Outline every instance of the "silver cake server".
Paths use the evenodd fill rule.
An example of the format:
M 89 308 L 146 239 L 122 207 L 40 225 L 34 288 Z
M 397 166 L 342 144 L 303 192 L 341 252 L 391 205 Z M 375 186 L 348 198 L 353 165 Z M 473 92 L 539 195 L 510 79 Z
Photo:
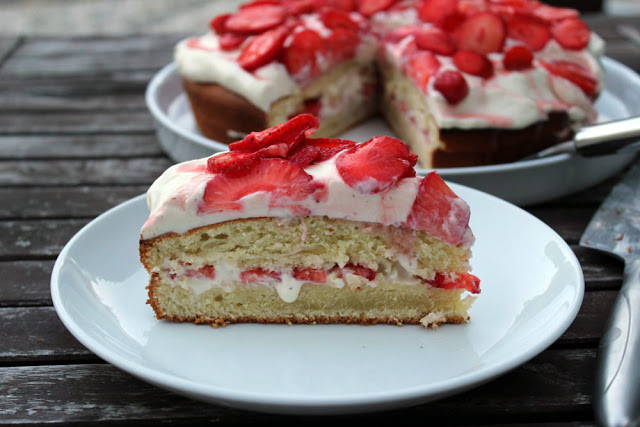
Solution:
M 576 154 L 588 157 L 598 155 L 618 153 L 640 151 L 640 116 L 636 116 L 630 118 L 603 123 L 584 127 L 577 131 L 573 140 L 557 144 L 532 155 L 526 157 L 521 160 L 529 160 L 541 158 L 563 153 Z
M 621 258 L 625 263 L 623 283 L 615 302 L 599 346 L 593 403 L 597 421 L 604 426 L 640 426 L 640 161 L 637 161 L 624 178 L 614 188 L 591 220 L 580 240 L 580 246 L 597 249 Z

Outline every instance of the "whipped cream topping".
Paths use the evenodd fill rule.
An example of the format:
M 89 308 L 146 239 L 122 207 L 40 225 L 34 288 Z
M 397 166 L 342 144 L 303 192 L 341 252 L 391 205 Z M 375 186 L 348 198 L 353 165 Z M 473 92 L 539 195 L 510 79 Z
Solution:
M 191 229 L 204 226 L 242 218 L 255 218 L 266 217 L 289 218 L 297 216 L 325 216 L 329 218 L 378 223 L 385 225 L 405 226 L 417 195 L 421 177 L 405 177 L 388 189 L 380 193 L 364 194 L 347 185 L 340 176 L 335 165 L 337 155 L 328 160 L 306 167 L 305 170 L 321 188 L 322 197 L 312 194 L 302 200 L 285 203 L 273 203 L 271 192 L 257 191 L 238 199 L 241 209 L 232 209 L 213 212 L 202 208 L 203 198 L 207 185 L 216 175 L 206 171 L 207 158 L 199 159 L 175 165 L 166 170 L 152 185 L 147 193 L 147 201 L 151 214 L 143 226 L 141 232 L 141 239 L 149 239 L 171 232 L 181 234 Z M 459 236 L 464 234 L 463 242 L 446 242 L 453 244 L 461 244 L 469 248 L 473 242 L 473 235 L 467 224 L 456 223 L 454 218 L 444 218 L 446 230 L 454 228 L 460 230 Z M 462 206 L 468 212 L 469 207 L 460 199 L 456 199 Z

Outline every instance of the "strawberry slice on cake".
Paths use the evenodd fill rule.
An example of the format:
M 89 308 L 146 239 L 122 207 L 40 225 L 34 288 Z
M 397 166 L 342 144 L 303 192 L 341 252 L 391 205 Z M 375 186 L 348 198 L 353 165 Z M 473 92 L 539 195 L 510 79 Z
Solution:
M 463 323 L 469 320 L 468 310 L 479 291 L 479 280 L 469 272 L 473 235 L 468 225 L 471 210 L 434 171 L 423 178 L 415 174 L 416 157 L 400 140 L 382 135 L 362 143 L 332 138 L 311 138 L 319 123 L 314 116 L 300 115 L 281 125 L 258 132 L 232 144 L 228 152 L 170 167 L 148 190 L 148 202 L 151 214 L 141 230 L 140 258 L 150 274 L 149 301 L 159 319 L 221 325 L 246 322 L 273 323 L 301 323 L 420 324 L 435 327 L 443 323 Z

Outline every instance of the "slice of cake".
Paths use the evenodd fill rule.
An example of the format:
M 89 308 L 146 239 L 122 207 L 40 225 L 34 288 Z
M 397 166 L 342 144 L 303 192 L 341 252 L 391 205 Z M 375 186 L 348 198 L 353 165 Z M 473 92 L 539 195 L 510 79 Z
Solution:
M 424 178 L 415 175 L 416 158 L 399 139 L 378 136 L 362 144 L 331 138 L 308 138 L 320 124 L 312 115 L 300 115 L 281 125 L 248 136 L 230 145 L 230 151 L 172 166 L 149 188 L 147 199 L 151 214 L 141 230 L 140 259 L 150 274 L 149 301 L 159 319 L 221 325 L 244 322 L 277 323 L 304 323 L 419 324 L 435 327 L 443 323 L 463 323 L 469 320 L 468 310 L 479 290 L 479 279 L 469 273 L 473 235 L 468 225 L 471 210 L 434 171 Z
M 598 60 L 604 49 L 603 41 L 584 24 L 576 10 L 552 7 L 533 0 L 404 0 L 368 1 L 273 0 L 248 2 L 235 12 L 214 17 L 209 34 L 180 41 L 175 49 L 175 61 L 199 127 L 205 136 L 227 143 L 285 121 L 300 113 L 310 113 L 321 119 L 317 136 L 334 136 L 381 111 L 396 134 L 410 146 L 422 168 L 465 166 L 510 162 L 572 137 L 576 129 L 597 119 L 593 103 L 602 89 L 603 72 Z

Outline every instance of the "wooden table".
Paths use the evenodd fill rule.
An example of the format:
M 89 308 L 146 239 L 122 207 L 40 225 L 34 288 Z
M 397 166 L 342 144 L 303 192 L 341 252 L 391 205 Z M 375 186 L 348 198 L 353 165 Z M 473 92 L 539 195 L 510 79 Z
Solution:
M 343 421 L 405 422 L 414 418 L 435 424 L 475 425 L 480 424 L 561 423 L 593 424 L 591 395 L 596 349 L 607 314 L 621 283 L 622 264 L 577 245 L 581 232 L 618 177 L 582 193 L 531 208 L 527 210 L 554 228 L 572 247 L 583 266 L 587 291 L 577 319 L 561 338 L 538 357 L 489 384 L 451 398 L 403 410 L 357 416 L 331 418 L 283 417 L 234 410 L 187 399 L 142 382 L 99 359 L 75 340 L 60 322 L 50 300 L 49 283 L 52 266 L 63 245 L 81 228 L 105 210 L 145 191 L 150 183 L 172 163 L 159 148 L 143 95 L 146 85 L 156 71 L 171 60 L 173 44 L 183 35 L 137 35 L 113 38 L 66 38 L 0 37 L 0 331 L 0 424 L 76 423 L 73 425 L 143 425 L 218 422 L 231 423 L 269 422 L 316 423 Z M 640 48 L 621 34 L 620 23 L 640 31 L 640 19 L 593 16 L 587 20 L 608 42 L 608 55 L 640 71 Z

